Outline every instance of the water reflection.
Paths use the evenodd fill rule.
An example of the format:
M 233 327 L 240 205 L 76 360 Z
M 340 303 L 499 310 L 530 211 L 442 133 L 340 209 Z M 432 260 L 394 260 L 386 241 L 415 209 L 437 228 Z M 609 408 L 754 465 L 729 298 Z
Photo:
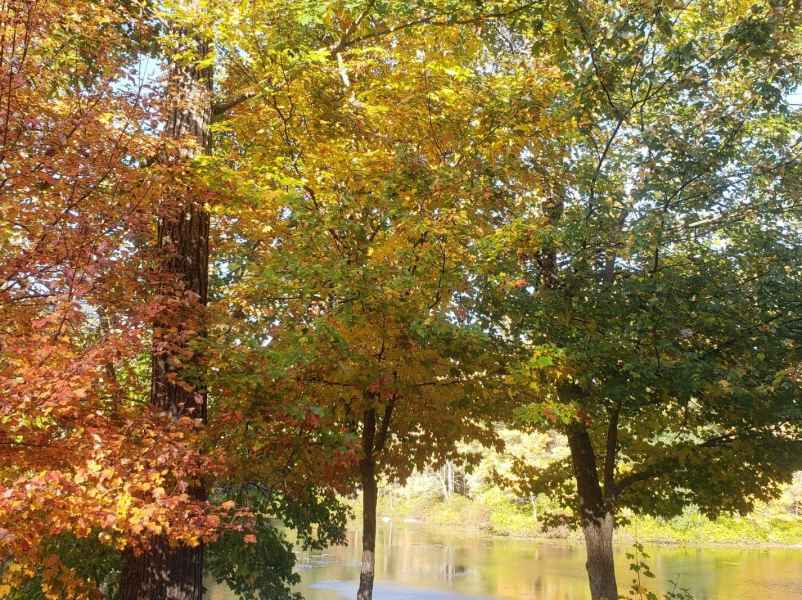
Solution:
M 379 582 L 374 587 L 374 597 L 378 600 L 493 600 L 488 598 L 468 597 L 448 592 L 411 588 Z M 310 585 L 310 589 L 333 591 L 337 593 L 339 598 L 356 598 L 357 586 L 356 582 L 328 581 L 322 581 Z
M 377 537 L 376 600 L 427 600 L 506 599 L 584 600 L 589 598 L 584 569 L 584 549 L 579 545 L 484 537 L 460 531 L 436 529 L 418 525 L 388 523 L 381 527 Z M 699 600 L 802 600 L 802 549 L 782 549 L 651 547 L 649 561 L 657 577 L 652 586 L 658 593 L 670 590 L 672 580 L 691 590 Z M 349 532 L 348 546 L 331 548 L 323 553 L 302 553 L 299 558 L 303 583 L 298 588 L 308 600 L 340 600 L 354 598 L 359 569 L 361 540 L 358 532 Z M 617 558 L 619 583 L 622 593 L 631 580 L 624 554 L 628 548 L 619 546 Z M 230 600 L 232 596 L 219 588 L 212 591 L 209 600 Z

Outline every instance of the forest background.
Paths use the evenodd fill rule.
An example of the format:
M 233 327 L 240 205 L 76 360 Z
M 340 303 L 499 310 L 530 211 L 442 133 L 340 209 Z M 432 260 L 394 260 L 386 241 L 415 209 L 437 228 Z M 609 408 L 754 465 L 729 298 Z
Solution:
M 380 519 L 476 531 L 482 534 L 537 539 L 565 539 L 578 540 L 581 536 L 577 530 L 567 526 L 550 526 L 549 514 L 562 512 L 561 507 L 543 495 L 531 497 L 517 495 L 507 487 L 498 484 L 497 474 L 509 472 L 513 456 L 529 456 L 542 465 L 567 452 L 567 446 L 558 434 L 535 434 L 506 429 L 501 435 L 505 440 L 505 454 L 501 455 L 492 450 L 474 448 L 482 455 L 478 466 L 469 470 L 459 463 L 448 463 L 439 468 L 413 474 L 405 485 L 386 483 L 379 488 L 378 514 Z M 715 544 L 759 546 L 785 545 L 796 546 L 802 544 L 802 473 L 795 473 L 792 483 L 785 485 L 777 498 L 757 505 L 753 511 L 745 515 L 723 515 L 715 519 L 710 519 L 693 506 L 685 506 L 681 515 L 669 518 L 631 515 L 619 534 L 619 541 L 699 545 Z M 357 499 L 346 499 L 357 518 L 362 510 Z

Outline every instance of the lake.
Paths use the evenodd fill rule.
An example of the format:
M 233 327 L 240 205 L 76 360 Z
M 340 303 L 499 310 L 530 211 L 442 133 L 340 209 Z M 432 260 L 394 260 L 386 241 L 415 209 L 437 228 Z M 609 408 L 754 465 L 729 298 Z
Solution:
M 468 531 L 440 529 L 416 524 L 390 524 L 381 525 L 377 537 L 376 583 L 375 600 L 520 600 L 524 599 L 583 600 L 589 598 L 584 567 L 584 548 L 579 544 L 490 537 Z M 802 548 L 758 548 L 647 546 L 648 561 L 657 578 L 648 582 L 650 589 L 660 592 L 671 590 L 673 581 L 692 592 L 697 600 L 802 600 Z M 331 548 L 321 553 L 301 553 L 298 560 L 303 583 L 298 587 L 307 600 L 341 600 L 354 598 L 359 570 L 361 541 L 358 532 L 351 531 L 348 546 Z M 624 544 L 617 546 L 618 591 L 624 594 L 632 579 L 625 554 L 630 548 Z M 235 597 L 222 587 L 210 589 L 209 600 L 231 600 Z

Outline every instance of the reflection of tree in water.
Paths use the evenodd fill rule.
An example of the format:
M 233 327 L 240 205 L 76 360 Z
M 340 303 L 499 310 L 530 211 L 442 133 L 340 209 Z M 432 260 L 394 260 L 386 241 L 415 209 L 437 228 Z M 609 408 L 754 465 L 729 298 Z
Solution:
M 382 536 L 383 556 L 383 569 L 385 573 L 389 573 L 390 570 L 393 540 L 393 521 L 389 520 L 384 527 L 380 528 Z
M 467 568 L 462 564 L 455 560 L 455 554 L 453 546 L 447 544 L 442 547 L 443 559 L 441 570 L 440 572 L 444 579 L 450 582 L 457 576 L 463 575 L 467 572 Z
M 499 600 L 585 600 L 588 596 L 584 567 L 585 555 L 583 547 L 574 544 L 537 542 L 529 540 L 484 537 L 477 533 L 453 528 L 434 528 L 389 521 L 381 524 L 377 533 L 377 580 L 383 592 L 374 597 L 383 600 L 397 598 L 421 600 L 472 598 Z M 657 576 L 648 586 L 660 595 L 671 589 L 668 580 L 675 580 L 695 593 L 697 598 L 751 600 L 800 600 L 802 550 L 785 548 L 766 549 L 649 547 L 650 563 Z M 358 532 L 350 531 L 349 546 L 329 548 L 321 554 L 311 553 L 302 572 L 306 584 L 300 588 L 307 600 L 342 600 L 355 597 L 350 591 L 358 577 L 361 539 Z M 625 542 L 617 547 L 620 580 L 628 584 L 631 578 L 624 555 L 629 547 Z M 212 596 L 217 600 L 235 600 L 235 595 Z M 328 582 L 321 588 L 309 588 L 316 582 Z
M 389 519 L 383 522 L 378 529 L 378 564 L 377 577 L 388 580 L 400 579 L 416 580 L 423 584 L 438 581 L 450 582 L 469 573 L 468 565 L 473 561 L 470 554 L 462 544 L 455 544 L 448 540 L 418 527 L 400 526 Z

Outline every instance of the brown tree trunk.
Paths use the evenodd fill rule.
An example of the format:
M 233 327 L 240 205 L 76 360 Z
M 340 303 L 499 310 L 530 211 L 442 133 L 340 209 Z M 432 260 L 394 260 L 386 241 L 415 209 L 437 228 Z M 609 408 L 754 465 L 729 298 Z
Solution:
M 194 355 L 187 361 L 186 355 L 179 360 L 172 354 L 183 354 L 194 335 L 203 335 L 202 312 L 208 297 L 209 217 L 201 201 L 189 197 L 180 199 L 179 210 L 166 210 L 159 220 L 156 244 L 162 271 L 177 283 L 178 288 L 165 291 L 180 296 L 179 308 L 171 309 L 159 316 L 154 324 L 150 404 L 177 419 L 186 416 L 205 424 L 207 415 L 207 397 L 202 374 L 203 370 L 202 357 Z M 165 536 L 153 540 L 148 551 L 138 555 L 130 550 L 124 553 L 120 577 L 120 600 L 203 600 L 204 546 L 173 546 Z M 178 139 L 191 135 L 205 152 L 210 149 L 210 132 L 212 72 L 209 68 L 199 69 L 192 65 L 174 64 L 170 92 L 173 106 L 166 129 L 169 136 Z M 156 348 L 162 340 L 157 331 L 178 330 L 177 349 L 174 341 L 167 352 Z M 202 500 L 207 497 L 203 482 L 197 482 L 189 490 L 190 496 Z M 205 57 L 209 45 L 202 40 L 193 40 L 199 58 Z M 182 361 L 188 362 L 187 369 L 181 368 Z M 184 158 L 192 159 L 190 150 Z
M 120 581 L 120 600 L 202 600 L 203 592 L 202 582 L 203 574 L 203 546 L 195 548 L 171 548 L 165 538 L 155 540 L 149 552 L 138 556 L 129 551 L 125 553 Z
M 615 574 L 612 542 L 614 526 L 613 515 L 608 512 L 601 517 L 590 521 L 583 525 L 583 533 L 585 538 L 587 557 L 586 567 L 593 600 L 618 600 L 617 584 Z
M 357 600 L 372 600 L 375 569 L 375 559 L 377 492 L 377 454 L 383 451 L 391 434 L 391 422 L 398 397 L 393 395 L 384 408 L 383 415 L 377 424 L 377 412 L 375 408 L 368 409 L 363 413 L 362 442 L 362 459 L 359 464 L 363 496 L 363 551 Z M 369 392 L 367 396 L 375 401 L 377 396 Z
M 120 600 L 201 600 L 203 593 L 203 572 L 204 550 L 202 543 L 196 546 L 171 546 L 165 537 L 154 539 L 148 551 L 140 556 L 128 551 L 124 556 L 120 578 Z M 190 291 L 197 296 L 198 306 L 189 305 L 160 319 L 155 326 L 166 328 L 163 318 L 174 318 L 173 326 L 197 327 L 198 315 L 185 313 L 196 312 L 207 303 L 208 265 L 208 215 L 196 206 L 192 204 L 178 220 L 163 220 L 159 225 L 158 243 L 161 247 L 169 244 L 173 247 L 164 251 L 174 253 L 165 263 L 172 274 L 179 275 L 185 290 Z M 196 373 L 191 388 L 180 385 L 187 376 L 171 365 L 170 355 L 154 351 L 152 355 L 152 367 L 150 403 L 177 419 L 186 416 L 206 423 L 206 392 Z M 189 494 L 196 499 L 205 500 L 206 493 L 202 483 L 198 482 L 189 489 Z M 199 356 L 193 359 L 193 368 L 202 369 Z
M 363 519 L 362 558 L 359 587 L 356 600 L 372 600 L 375 569 L 376 513 L 377 501 L 377 486 L 374 466 L 372 460 L 364 459 L 360 466 L 363 494 Z
M 587 428 L 582 423 L 574 423 L 568 429 L 567 433 L 572 462 L 581 508 L 580 518 L 586 543 L 587 560 L 586 564 L 592 600 L 618 600 L 612 545 L 614 522 L 612 502 L 603 492 L 599 480 L 595 455 Z
M 387 436 L 387 429 L 392 411 L 391 407 L 385 414 L 379 434 L 380 439 L 376 440 L 376 410 L 372 408 L 364 412 L 362 424 L 362 458 L 359 462 L 359 476 L 362 482 L 362 567 L 359 573 L 359 589 L 356 594 L 357 600 L 373 600 L 373 579 L 376 563 L 376 502 L 378 495 L 376 484 L 376 459 L 374 455 L 377 444 L 382 447 Z

